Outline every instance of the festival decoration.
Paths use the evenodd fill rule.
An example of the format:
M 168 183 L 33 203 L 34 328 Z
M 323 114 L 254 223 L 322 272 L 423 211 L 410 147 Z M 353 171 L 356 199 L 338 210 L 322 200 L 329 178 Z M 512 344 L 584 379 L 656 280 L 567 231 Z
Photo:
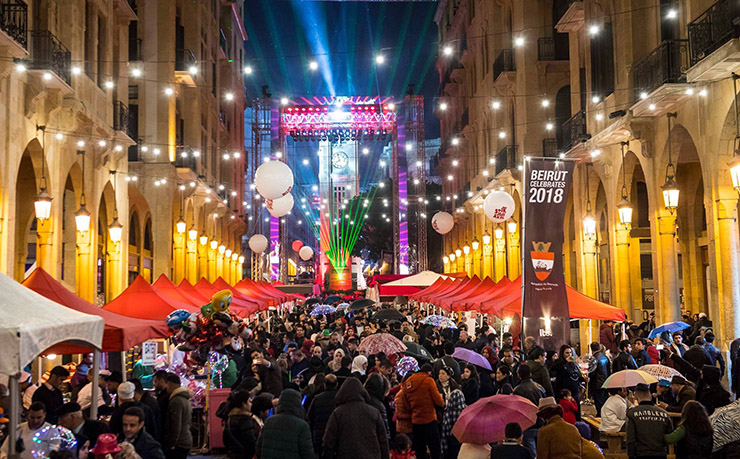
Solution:
M 250 250 L 256 253 L 263 253 L 268 247 L 269 243 L 267 239 L 264 235 L 260 234 L 255 234 L 250 238 L 248 243 Z
M 270 213 L 274 217 L 281 217 L 289 214 L 294 206 L 294 197 L 290 193 L 277 199 L 271 200 L 266 200 L 266 207 Z
M 254 182 L 257 191 L 266 199 L 271 200 L 275 200 L 289 194 L 294 184 L 294 179 L 293 172 L 287 164 L 281 161 L 268 161 L 259 166 L 255 173 Z
M 504 191 L 497 190 L 491 192 L 485 199 L 483 203 L 483 209 L 486 216 L 495 223 L 500 223 L 510 219 L 515 210 L 516 206 L 512 196 Z
M 50 425 L 41 429 L 34 434 L 32 444 L 30 447 L 31 455 L 35 458 L 49 458 L 51 451 L 68 450 L 73 450 L 77 444 L 74 434 L 68 429 L 61 426 L 54 425 Z
M 298 240 L 294 240 L 291 246 L 294 252 L 299 252 L 304 245 L 302 241 Z
M 313 249 L 308 246 L 304 246 L 300 249 L 299 254 L 300 258 L 304 261 L 308 261 L 309 260 L 313 257 L 314 253 Z
M 419 371 L 419 365 L 416 359 L 409 356 L 405 356 L 398 361 L 396 365 L 396 369 L 397 373 L 401 376 L 401 378 L 405 377 L 407 373 L 411 372 L 415 372 Z
M 454 225 L 454 218 L 449 213 L 445 212 L 437 212 L 432 219 L 432 226 L 434 230 L 440 234 L 446 234 L 451 231 Z

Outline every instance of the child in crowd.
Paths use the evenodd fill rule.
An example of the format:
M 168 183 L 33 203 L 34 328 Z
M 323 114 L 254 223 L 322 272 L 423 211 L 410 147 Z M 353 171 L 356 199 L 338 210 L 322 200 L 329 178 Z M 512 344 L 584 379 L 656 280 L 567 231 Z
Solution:
M 390 459 L 416 459 L 415 453 L 411 449 L 411 440 L 407 435 L 402 433 L 398 433 L 393 440 L 391 449 L 390 454 Z
M 563 420 L 571 424 L 575 424 L 577 419 L 578 406 L 571 394 L 570 390 L 566 389 L 562 389 L 560 393 L 559 404 L 563 410 Z

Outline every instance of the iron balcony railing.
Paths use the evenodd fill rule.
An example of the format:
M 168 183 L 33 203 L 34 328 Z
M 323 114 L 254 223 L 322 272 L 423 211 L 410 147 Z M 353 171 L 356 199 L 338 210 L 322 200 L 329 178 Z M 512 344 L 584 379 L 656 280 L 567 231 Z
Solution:
M 685 73 L 688 67 L 687 48 L 687 40 L 665 40 L 656 49 L 636 63 L 634 67 L 634 84 L 636 92 L 636 101 L 641 93 L 649 93 L 664 84 L 686 82 Z
M 555 158 L 559 156 L 558 143 L 556 138 L 546 138 L 542 140 L 542 153 L 543 157 L 551 158 Z
M 57 37 L 48 30 L 40 30 L 38 31 L 31 31 L 32 47 L 32 55 L 31 68 L 41 70 L 51 70 L 61 78 L 69 85 L 71 81 L 71 53 Z
M 555 42 L 554 38 L 550 37 L 540 37 L 537 42 L 538 48 L 538 61 L 552 61 L 556 60 L 556 53 Z
M 493 76 L 495 82 L 497 80 L 501 73 L 515 71 L 515 57 L 513 49 L 503 49 L 499 55 L 494 62 L 493 67 Z
M 496 175 L 497 175 L 507 169 L 515 169 L 517 166 L 517 145 L 507 145 L 498 152 L 495 157 L 495 161 Z
M 27 24 L 28 20 L 27 5 L 23 2 L 19 0 L 4 0 L 0 5 L 0 27 L 4 32 L 25 49 L 28 49 L 28 33 Z
M 730 39 L 740 37 L 740 3 L 736 0 L 719 0 L 694 20 L 688 24 L 688 36 L 690 48 L 690 65 L 694 65 L 709 55 Z
M 582 110 L 578 112 L 563 124 L 563 132 L 564 140 L 566 143 L 566 150 L 570 149 L 577 143 L 587 140 L 590 136 L 587 131 L 586 118 L 586 112 Z
M 178 71 L 188 71 L 190 66 L 196 62 L 195 56 L 190 49 L 176 49 L 175 70 Z
M 133 124 L 132 115 L 127 105 L 120 101 L 113 101 L 113 124 L 114 130 L 123 132 L 130 138 L 134 139 Z

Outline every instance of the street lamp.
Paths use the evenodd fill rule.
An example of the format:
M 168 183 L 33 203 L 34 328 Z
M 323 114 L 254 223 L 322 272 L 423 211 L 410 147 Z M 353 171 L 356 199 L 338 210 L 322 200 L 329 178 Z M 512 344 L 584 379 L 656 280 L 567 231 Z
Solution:
M 198 232 L 194 224 L 193 224 L 188 232 L 188 236 L 190 240 L 194 241 L 198 239 Z
M 186 229 L 186 223 L 183 218 L 184 217 L 180 216 L 177 221 L 176 224 L 176 231 L 180 234 L 181 234 L 185 233 Z
M 119 221 L 117 213 L 117 208 L 114 212 L 114 218 L 109 227 L 109 235 L 112 242 L 117 243 L 121 241 L 122 237 L 123 226 Z
M 491 236 L 487 231 L 483 234 L 482 238 L 484 246 L 487 246 L 491 244 Z
M 583 220 L 584 234 L 589 240 L 595 236 L 596 228 L 596 223 L 591 211 L 590 191 L 589 178 L 589 163 L 586 163 L 586 191 L 587 197 L 586 210 L 586 214 Z
M 628 142 L 621 142 L 622 168 L 623 183 L 621 191 L 622 199 L 617 205 L 618 212 L 620 223 L 626 226 L 631 224 L 632 219 L 633 207 L 627 198 L 626 175 L 625 152 L 625 148 L 628 144 Z
M 443 255 L 443 264 L 449 264 L 449 257 L 445 255 L 444 257 Z
M 202 234 L 199 238 L 199 243 L 204 246 L 207 245 L 208 241 L 208 237 L 204 234 Z
M 212 239 L 210 242 L 210 247 L 212 250 L 216 250 L 219 244 L 217 240 L 216 239 Z
M 497 240 L 503 239 L 504 233 L 504 231 L 500 224 L 498 224 L 496 228 L 494 230 L 494 235 Z
M 226 249 L 227 248 L 223 245 L 219 245 L 218 248 L 218 250 L 219 254 L 223 255 Z
M 232 253 L 231 257 L 232 261 L 236 262 L 238 260 L 239 256 L 235 251 L 234 253 Z
M 671 119 L 677 116 L 676 112 L 671 113 L 667 113 L 668 129 L 668 157 L 669 161 L 666 170 L 666 181 L 662 187 L 665 207 L 667 208 L 672 215 L 678 205 L 679 199 L 679 192 L 678 185 L 675 180 L 675 167 L 672 161 L 672 150 L 671 145 L 672 141 L 671 136 Z
M 480 242 L 476 239 L 478 238 L 474 238 L 471 244 L 474 251 L 478 251 L 480 247 Z
M 454 252 L 452 253 L 450 253 L 449 258 L 450 262 L 454 262 L 456 258 L 456 256 Z
M 225 252 L 225 257 L 227 258 L 231 257 L 231 256 L 233 252 L 231 249 L 226 249 Z
M 241 254 L 238 258 L 238 263 L 243 264 L 245 260 L 245 257 L 242 255 Z
M 507 227 L 509 234 L 515 234 L 517 231 L 517 223 L 515 219 L 513 218 L 507 223 Z
M 736 135 L 734 145 L 735 146 L 733 159 L 729 163 L 731 177 L 734 188 L 740 193 L 740 124 L 740 112 L 737 100 L 737 81 L 740 76 L 733 73 L 733 84 L 735 97 L 734 98 L 734 106 L 736 122 Z
M 455 251 L 455 256 L 459 258 L 462 254 L 462 250 L 459 248 L 458 247 Z
M 471 247 L 466 243 L 463 248 L 463 251 L 465 255 L 468 255 L 470 253 Z
M 86 207 L 85 184 L 85 152 L 80 150 L 79 149 L 78 154 L 82 154 L 82 189 L 80 201 L 80 208 L 75 213 L 75 220 L 77 231 L 78 231 L 83 233 L 89 231 L 91 215 Z

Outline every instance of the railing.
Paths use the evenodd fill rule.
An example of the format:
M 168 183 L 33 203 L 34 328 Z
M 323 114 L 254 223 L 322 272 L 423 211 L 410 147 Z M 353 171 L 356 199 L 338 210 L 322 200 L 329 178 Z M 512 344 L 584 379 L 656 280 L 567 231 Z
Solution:
M 142 61 L 142 39 L 136 38 L 129 38 L 129 61 Z
M 706 57 L 730 39 L 740 37 L 740 4 L 735 0 L 719 0 L 694 20 L 688 24 L 688 35 L 690 47 L 690 65 L 694 65 Z
M 515 169 L 517 166 L 517 145 L 507 145 L 498 152 L 495 157 L 495 161 L 496 175 L 507 169 Z
M 554 158 L 559 157 L 559 154 L 557 140 L 556 138 L 546 138 L 542 140 L 542 153 L 543 157 L 550 158 Z
M 567 150 L 573 147 L 577 142 L 586 140 L 591 136 L 587 133 L 586 116 L 586 111 L 579 111 L 563 124 L 563 134 L 566 145 L 565 149 Z
M 196 62 L 195 57 L 191 50 L 187 49 L 175 49 L 175 71 L 188 71 L 190 66 Z
M 113 124 L 114 130 L 124 132 L 128 137 L 133 139 L 134 137 L 132 116 L 128 106 L 120 101 L 113 101 Z
M 71 81 L 71 53 L 49 30 L 42 30 L 38 31 L 31 31 L 32 47 L 32 55 L 31 68 L 41 70 L 51 70 L 61 78 L 69 85 Z
M 26 50 L 28 46 L 27 23 L 28 22 L 27 5 L 21 1 L 17 0 L 5 0 L 0 5 L 0 28 Z
M 687 40 L 666 40 L 649 54 L 635 64 L 634 69 L 634 87 L 637 92 L 636 99 L 638 99 L 641 92 L 649 93 L 664 84 L 685 82 L 685 72 L 688 66 L 687 57 Z
M 514 71 L 516 70 L 515 66 L 514 51 L 513 49 L 503 49 L 499 55 L 494 62 L 493 67 L 493 77 L 495 82 L 501 73 L 506 72 Z
M 556 60 L 556 53 L 555 42 L 554 38 L 550 37 L 540 37 L 537 42 L 538 50 L 538 61 L 552 61 Z

